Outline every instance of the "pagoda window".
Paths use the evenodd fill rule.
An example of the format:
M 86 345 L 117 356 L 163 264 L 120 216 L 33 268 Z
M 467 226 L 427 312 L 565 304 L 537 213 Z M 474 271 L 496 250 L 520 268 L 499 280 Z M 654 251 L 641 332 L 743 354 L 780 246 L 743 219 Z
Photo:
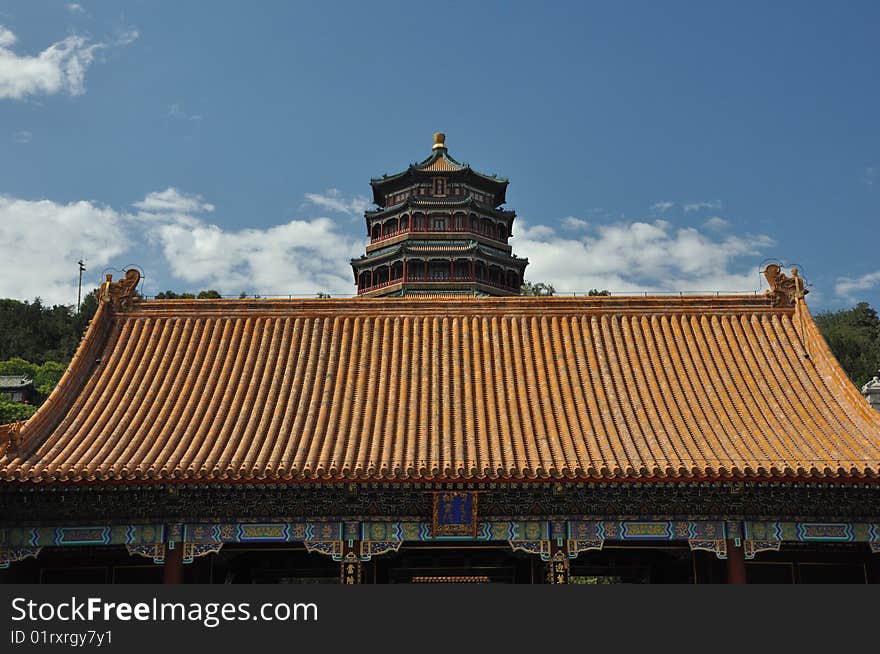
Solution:
M 455 213 L 453 220 L 453 229 L 457 231 L 462 231 L 464 228 L 464 215 L 460 213 Z
M 391 236 L 397 233 L 397 220 L 391 220 L 386 222 L 385 221 L 383 228 L 383 232 L 384 236 Z
M 426 261 L 415 259 L 409 259 L 407 265 L 407 279 L 422 280 L 426 278 Z
M 470 229 L 473 233 L 478 231 L 478 221 L 477 217 L 473 214 L 471 214 L 470 217 Z
M 400 231 L 407 231 L 409 228 L 409 216 L 405 214 L 400 217 Z
M 445 178 L 440 177 L 436 177 L 432 179 L 433 187 L 433 195 L 440 197 L 446 196 L 446 182 Z
M 372 226 L 371 237 L 372 241 L 378 240 L 381 236 L 381 227 L 379 224 L 375 224 Z
M 505 240 L 507 235 L 505 226 L 502 224 L 498 224 L 497 227 L 498 236 L 498 240 L 504 241 Z
M 432 227 L 433 231 L 446 231 L 446 221 L 445 217 L 435 216 L 432 220 Z
M 482 218 L 480 225 L 481 229 L 479 230 L 484 234 L 491 235 L 492 231 L 492 224 L 487 218 Z
M 432 280 L 444 280 L 449 278 L 449 264 L 445 261 L 430 261 L 428 268 L 428 277 Z
M 423 214 L 415 214 L 413 218 L 413 224 L 414 230 L 419 231 L 423 231 L 426 225 L 425 218 Z
M 381 285 L 387 283 L 389 280 L 389 268 L 386 266 L 376 269 L 374 277 L 374 285 Z

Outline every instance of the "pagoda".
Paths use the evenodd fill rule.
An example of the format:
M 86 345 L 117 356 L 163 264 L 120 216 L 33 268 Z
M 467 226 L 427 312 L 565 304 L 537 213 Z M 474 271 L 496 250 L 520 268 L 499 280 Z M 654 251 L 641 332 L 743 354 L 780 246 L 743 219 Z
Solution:
M 509 241 L 516 212 L 500 208 L 506 201 L 507 179 L 481 173 L 454 159 L 447 151 L 444 133 L 435 133 L 431 156 L 400 173 L 371 180 L 374 202 L 379 208 L 364 213 L 370 241 L 365 254 L 351 262 L 359 296 L 461 295 L 506 296 L 519 294 L 528 260 L 513 255 Z

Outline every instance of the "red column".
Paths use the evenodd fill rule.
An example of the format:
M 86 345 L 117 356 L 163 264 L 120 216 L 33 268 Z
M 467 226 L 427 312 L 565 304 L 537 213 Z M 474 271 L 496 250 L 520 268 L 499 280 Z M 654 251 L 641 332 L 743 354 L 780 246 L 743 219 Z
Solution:
M 475 279 L 475 263 L 473 259 L 469 262 L 470 277 L 472 281 Z
M 727 539 L 727 557 L 726 561 L 727 575 L 727 584 L 746 584 L 746 572 L 744 554 L 742 547 L 736 546 L 734 539 Z
M 170 549 L 166 543 L 163 571 L 163 584 L 179 584 L 183 583 L 183 568 L 182 555 L 183 543 L 176 543 L 174 549 Z
M 370 287 L 372 288 L 374 285 L 374 271 L 372 270 L 370 270 Z
M 403 258 L 403 264 L 402 279 L 405 283 L 407 276 L 407 260 Z

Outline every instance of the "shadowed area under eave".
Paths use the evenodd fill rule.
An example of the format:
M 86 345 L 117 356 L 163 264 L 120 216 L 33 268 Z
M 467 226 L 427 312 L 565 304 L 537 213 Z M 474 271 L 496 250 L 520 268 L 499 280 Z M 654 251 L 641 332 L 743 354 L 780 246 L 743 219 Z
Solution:
M 713 479 L 774 477 L 860 479 L 877 477 L 880 469 L 880 418 L 850 382 L 826 346 L 803 300 L 788 307 L 774 307 L 770 296 L 725 295 L 684 297 L 340 299 L 288 300 L 135 300 L 123 308 L 102 304 L 64 378 L 42 408 L 23 426 L 0 428 L 5 451 L 0 458 L 0 479 L 37 481 L 144 480 L 371 480 Z

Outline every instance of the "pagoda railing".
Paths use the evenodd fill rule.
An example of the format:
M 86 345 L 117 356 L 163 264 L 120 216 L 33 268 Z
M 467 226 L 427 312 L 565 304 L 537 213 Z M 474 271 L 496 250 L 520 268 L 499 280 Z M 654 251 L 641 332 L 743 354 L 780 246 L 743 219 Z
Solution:
M 376 237 L 371 237 L 370 244 L 379 243 L 403 234 L 414 233 L 469 233 L 484 236 L 501 243 L 506 243 L 506 241 L 498 236 L 497 232 L 493 232 L 492 230 L 474 229 L 470 227 L 454 227 L 439 229 L 428 226 L 422 227 L 407 227 L 403 229 L 396 229 L 387 233 L 382 233 Z

